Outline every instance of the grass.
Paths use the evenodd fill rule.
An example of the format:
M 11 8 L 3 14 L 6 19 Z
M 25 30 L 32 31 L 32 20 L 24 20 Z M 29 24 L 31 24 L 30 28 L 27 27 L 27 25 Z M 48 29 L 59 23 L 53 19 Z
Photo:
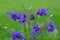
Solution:
M 37 21 L 40 25 L 42 22 L 45 23 L 46 20 L 51 14 L 55 14 L 49 19 L 54 22 L 55 25 L 57 26 L 57 29 L 56 30 L 55 33 L 54 32 L 52 34 L 49 33 L 49 35 L 46 34 L 44 36 L 45 39 L 44 40 L 60 40 L 60 27 L 59 27 L 60 26 L 60 0 L 0 0 L 0 40 L 11 40 L 11 34 L 12 34 L 12 32 L 15 30 L 17 31 L 22 31 L 23 30 L 23 25 L 22 25 L 17 21 L 16 22 L 9 19 L 9 16 L 6 14 L 7 12 L 14 11 L 18 12 L 18 13 L 26 12 L 27 15 L 29 16 L 32 12 L 34 15 L 36 15 L 36 9 L 39 9 L 39 8 L 47 8 L 49 12 L 48 13 L 47 16 L 44 16 L 44 17 L 38 17 L 38 21 Z M 30 6 L 32 6 L 32 10 L 31 13 L 29 11 L 28 9 Z M 31 23 L 30 22 L 31 26 L 35 23 L 31 21 Z M 21 4 L 23 4 L 24 5 L 24 9 L 22 8 Z M 8 27 L 6 29 L 4 28 L 6 26 Z M 27 24 L 26 24 L 26 27 L 27 27 Z M 49 35 L 51 35 L 50 37 Z M 25 9 L 25 10 L 24 10 Z M 54 35 L 53 34 L 54 34 Z M 53 36 L 52 36 L 53 35 Z

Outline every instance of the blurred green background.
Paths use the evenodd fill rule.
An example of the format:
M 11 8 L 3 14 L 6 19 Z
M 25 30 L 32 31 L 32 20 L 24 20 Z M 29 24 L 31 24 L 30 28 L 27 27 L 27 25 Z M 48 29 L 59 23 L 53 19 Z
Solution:
M 39 23 L 39 24 L 44 24 L 47 21 L 48 22 L 48 21 L 51 21 L 54 22 L 55 25 L 57 26 L 57 29 L 53 33 L 49 33 L 49 34 L 44 34 L 44 40 L 60 40 L 60 0 L 0 0 L 0 40 L 11 40 L 11 34 L 12 34 L 12 32 L 15 30 L 15 31 L 23 31 L 23 25 L 20 24 L 18 21 L 15 22 L 15 21 L 13 21 L 9 19 L 9 15 L 6 14 L 8 12 L 14 11 L 18 13 L 26 12 L 26 14 L 29 16 L 32 12 L 34 15 L 36 15 L 36 9 L 39 9 L 39 8 L 47 8 L 48 9 L 48 13 L 47 16 L 44 16 L 44 17 L 38 17 L 37 23 Z M 28 8 L 31 6 L 32 7 L 32 11 L 29 11 Z M 34 21 L 32 21 L 30 22 L 31 26 L 34 24 Z M 23 4 L 24 8 L 22 7 L 22 4 Z M 26 28 L 27 28 L 27 24 L 26 24 Z M 49 16 L 53 15 L 52 17 Z M 48 19 L 48 17 L 50 18 Z M 38 40 L 40 40 L 39 38 Z M 26 9 L 24 10 L 24 9 Z M 44 25 L 43 25 L 44 26 Z M 28 31 L 28 30 L 27 30 Z

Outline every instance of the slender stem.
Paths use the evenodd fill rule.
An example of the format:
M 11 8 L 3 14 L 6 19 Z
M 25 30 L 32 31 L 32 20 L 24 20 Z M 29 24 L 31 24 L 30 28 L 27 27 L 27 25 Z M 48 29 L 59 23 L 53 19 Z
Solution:
M 28 25 L 29 37 L 30 35 L 30 23 L 27 15 L 27 21 Z M 25 12 L 27 10 L 25 9 L 23 4 L 21 4 L 22 7 Z M 27 37 L 27 34 L 26 35 Z M 30 40 L 30 37 L 29 38 Z
M 27 34 L 26 27 L 24 23 L 24 30 L 26 37 L 28 37 Z
M 40 31 L 41 35 L 39 36 L 41 36 L 41 40 L 43 40 L 43 32 L 41 28 Z
M 28 25 L 29 33 L 30 35 L 30 22 L 28 20 Z
M 31 40 L 30 33 L 30 22 L 29 17 L 31 16 L 27 15 L 27 19 L 28 27 L 29 36 L 29 40 Z M 31 14 L 31 11 L 28 12 Z
M 35 19 L 35 25 L 37 22 L 37 13 Z
M 40 34 L 41 40 L 43 40 L 43 32 L 41 28 L 40 27 L 40 31 L 41 35 Z M 35 24 L 37 23 L 37 15 L 36 13 Z
M 27 20 L 28 24 L 29 36 L 29 40 L 30 40 L 30 24 L 29 20 Z
M 27 17 L 28 26 L 29 36 L 30 34 L 30 23 L 28 18 L 28 14 Z M 21 5 L 24 11 L 26 11 L 26 9 L 24 7 L 23 2 Z M 27 38 L 27 35 L 25 31 L 26 36 Z M 30 40 L 30 37 L 29 38 Z
M 23 11 L 27 11 L 26 10 L 24 6 L 22 2 L 21 5 L 23 9 Z
M 43 40 L 43 35 L 41 27 L 40 30 L 41 36 L 40 34 L 41 40 Z M 37 23 L 37 15 L 36 13 L 35 24 Z

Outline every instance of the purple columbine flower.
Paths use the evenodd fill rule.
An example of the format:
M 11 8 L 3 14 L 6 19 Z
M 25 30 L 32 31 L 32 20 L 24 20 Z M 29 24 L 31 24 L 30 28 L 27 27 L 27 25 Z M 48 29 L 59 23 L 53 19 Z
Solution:
M 40 31 L 40 26 L 37 24 L 33 26 L 31 34 L 33 36 L 38 36 Z
M 17 18 L 17 14 L 14 12 L 8 12 L 6 13 L 10 15 L 10 19 L 16 21 Z
M 56 26 L 51 22 L 49 22 L 46 26 L 48 31 L 51 32 L 53 32 L 56 28 Z
M 23 37 L 23 33 L 21 32 L 13 32 L 12 36 L 12 40 L 17 40 L 22 38 Z
M 39 9 L 37 11 L 37 15 L 42 16 L 46 16 L 48 12 L 48 10 L 44 8 Z
M 33 30 L 37 32 L 40 31 L 40 26 L 37 24 L 33 26 Z
M 35 19 L 34 14 L 31 14 L 30 16 L 30 20 L 34 20 Z
M 22 14 L 21 14 L 19 19 L 18 19 L 21 24 L 25 24 L 26 22 L 26 14 L 24 13 Z

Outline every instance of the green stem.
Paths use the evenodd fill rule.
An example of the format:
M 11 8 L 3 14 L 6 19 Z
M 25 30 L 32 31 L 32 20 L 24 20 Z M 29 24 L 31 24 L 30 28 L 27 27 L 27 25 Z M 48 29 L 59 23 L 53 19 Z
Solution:
M 40 31 L 41 35 L 40 34 L 41 40 L 43 40 L 43 32 L 41 28 L 40 27 Z M 37 15 L 36 13 L 35 24 L 37 23 Z
M 35 19 L 35 25 L 37 22 L 37 13 Z
M 40 37 L 41 35 L 41 40 L 43 40 L 43 32 L 40 28 L 40 32 L 41 34 Z
M 24 23 L 24 28 L 25 36 L 28 37 L 27 34 L 26 27 Z
M 28 37 L 27 33 L 26 28 L 24 23 L 24 28 L 27 39 Z M 22 1 L 21 5 L 23 9 L 23 11 L 27 11 L 26 10 L 24 6 Z
M 30 38 L 30 24 L 29 20 L 27 20 L 28 24 L 29 36 L 29 40 Z

